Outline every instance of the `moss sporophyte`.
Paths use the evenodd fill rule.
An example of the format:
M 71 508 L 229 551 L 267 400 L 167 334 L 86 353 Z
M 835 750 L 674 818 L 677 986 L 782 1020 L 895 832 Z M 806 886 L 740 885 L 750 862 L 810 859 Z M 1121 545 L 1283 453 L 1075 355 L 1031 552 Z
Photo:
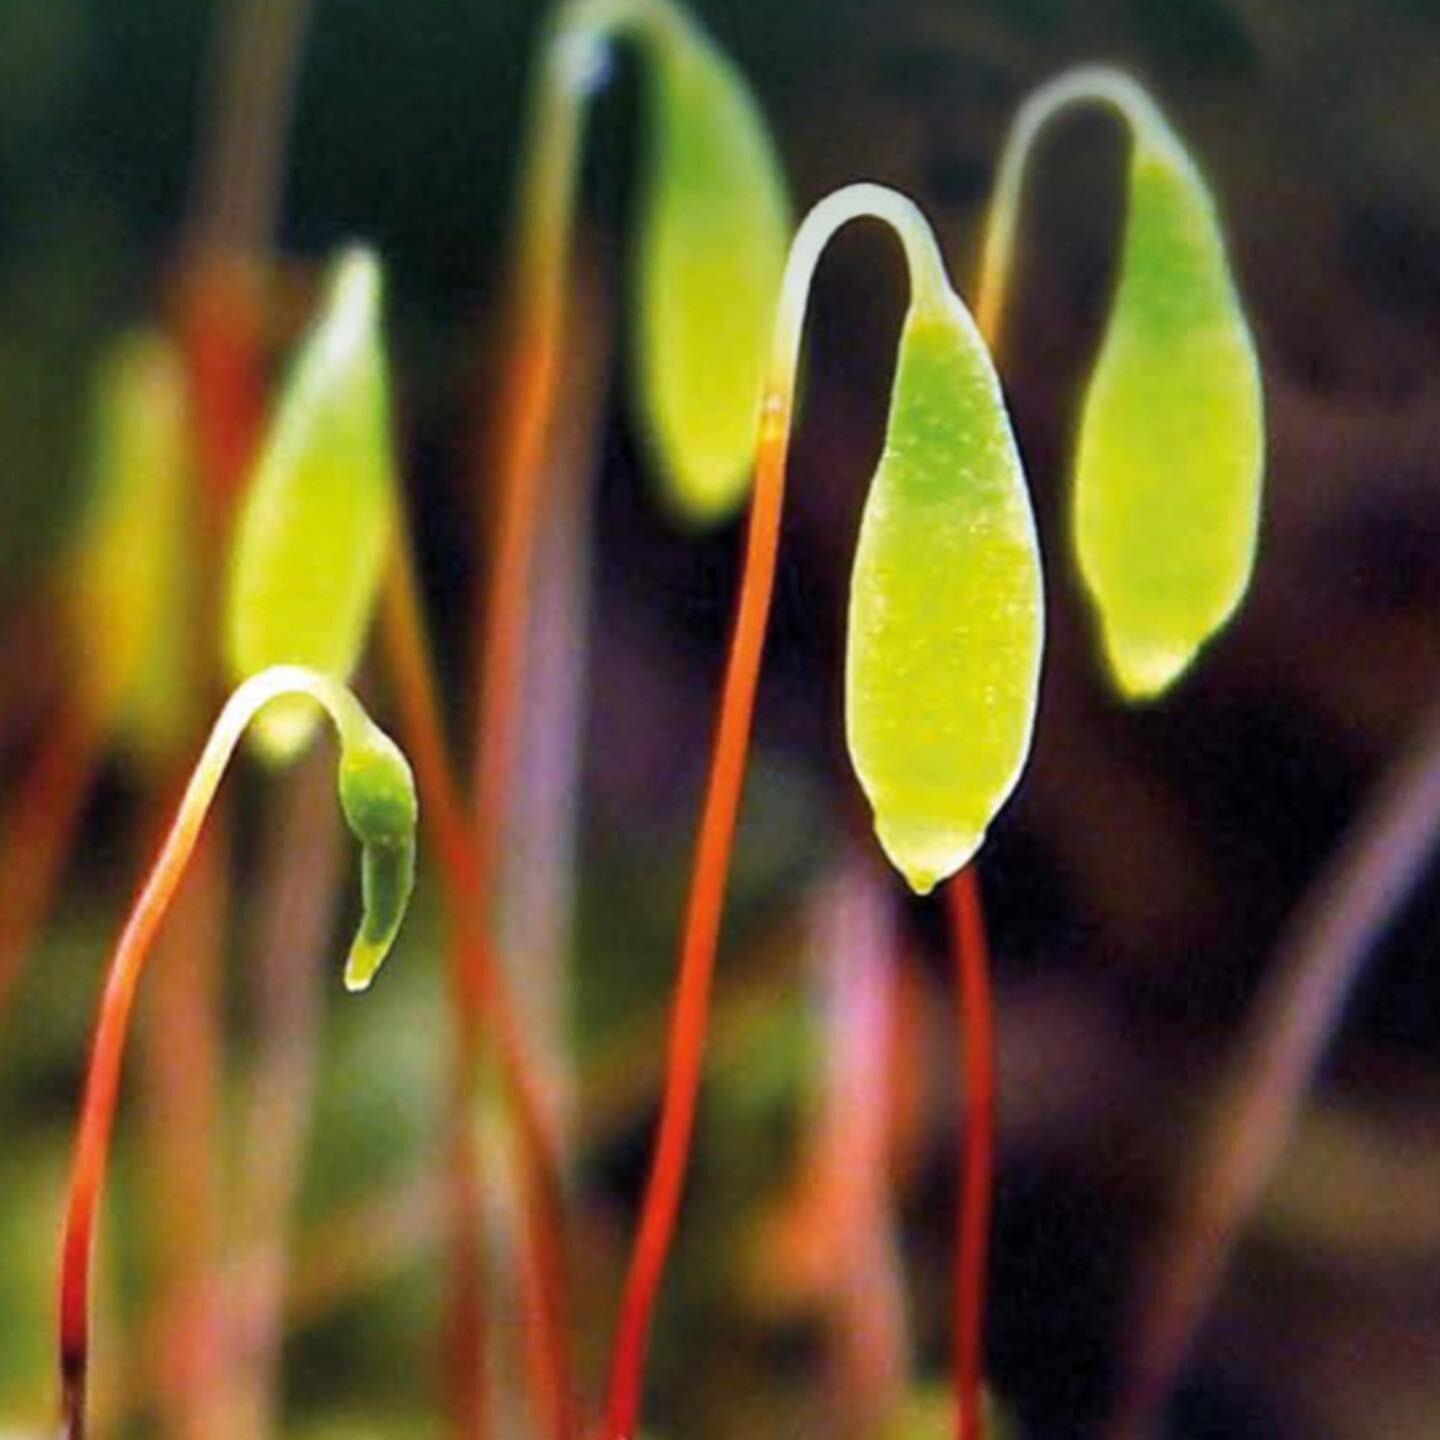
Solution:
M 1102 105 L 1122 117 L 1130 134 L 1128 210 L 1115 295 L 1081 413 L 1072 505 L 1072 536 L 1082 576 L 1096 608 L 1111 675 L 1127 699 L 1149 699 L 1164 693 L 1238 606 L 1250 581 L 1257 543 L 1264 447 L 1262 390 L 1254 343 L 1235 289 L 1213 200 L 1195 162 L 1149 96 L 1128 75 L 1105 67 L 1087 66 L 1066 72 L 1034 92 L 1020 109 L 1003 151 L 988 221 L 977 302 L 980 327 L 998 350 L 999 325 L 1010 283 L 1025 168 L 1040 133 L 1054 117 L 1078 105 Z
M 846 717 L 856 766 L 869 790 L 884 842 L 907 878 L 924 890 L 965 865 L 1018 777 L 1033 726 L 1042 630 L 1038 555 L 1020 468 L 995 375 L 977 331 L 951 288 L 929 227 L 911 202 L 884 187 L 857 184 L 817 204 L 796 233 L 785 272 L 762 396 L 755 481 L 740 594 L 682 941 L 664 1097 L 651 1172 L 614 1343 L 603 1435 L 621 1440 L 635 1434 L 643 1365 L 654 1305 L 677 1214 L 699 1083 L 711 981 L 773 583 L 802 328 L 813 270 L 832 234 L 861 216 L 882 219 L 900 236 L 910 276 L 911 300 L 902 332 L 886 447 L 867 505 L 854 577 Z M 960 1403 L 968 1434 L 978 1423 L 978 1380 L 967 1362 Z M 890 743 L 898 723 L 910 724 L 909 752 Z M 895 567 L 917 568 L 930 584 L 915 587 Z M 965 1318 L 966 1345 L 974 1345 L 973 1317 Z M 931 537 L 951 556 L 947 569 Z
M 247 727 L 272 702 L 299 696 L 316 703 L 330 718 L 340 745 L 339 792 L 343 811 L 361 849 L 364 872 L 364 912 L 344 969 L 347 990 L 367 989 L 390 948 L 404 915 L 414 880 L 416 801 L 410 768 L 392 741 L 378 729 L 344 685 L 301 667 L 279 665 L 249 679 L 237 689 L 217 719 L 147 881 L 138 895 L 111 960 L 93 1043 L 82 1108 L 62 1251 L 59 1314 L 64 1433 L 71 1440 L 84 1436 L 89 1345 L 89 1283 L 95 1213 L 105 1177 L 124 1046 L 137 983 L 156 934 L 179 885 L 224 772 Z

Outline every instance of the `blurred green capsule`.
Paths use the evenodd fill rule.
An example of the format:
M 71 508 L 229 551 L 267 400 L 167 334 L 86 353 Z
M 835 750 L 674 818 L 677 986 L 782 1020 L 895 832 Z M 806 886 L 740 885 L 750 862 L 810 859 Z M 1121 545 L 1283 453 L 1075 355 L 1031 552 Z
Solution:
M 1254 344 L 1233 285 L 1213 202 L 1195 166 L 1163 121 L 1147 112 L 1136 128 L 1130 164 L 1129 206 L 1118 288 L 1081 419 L 1074 497 L 1075 537 L 1082 574 L 1099 612 L 1106 655 L 1120 690 L 1131 699 L 1156 697 L 1188 666 L 1198 649 L 1235 611 L 1248 585 L 1257 546 L 1264 447 L 1261 386 Z
M 966 864 L 980 846 L 990 821 L 1017 781 L 1031 743 L 1043 637 L 1043 598 L 1037 541 L 1021 465 L 989 353 L 961 301 L 945 286 L 913 302 L 903 328 L 884 451 L 864 509 L 852 581 L 848 641 L 846 715 L 850 755 L 873 808 L 881 846 L 917 893 L 924 893 Z
M 678 516 L 700 525 L 732 515 L 749 491 L 762 370 L 788 245 L 789 208 L 780 169 L 754 97 L 732 64 L 699 30 L 668 7 L 654 7 L 663 17 L 649 27 L 653 137 L 638 255 L 639 332 L 637 354 L 639 395 L 668 501 Z
M 373 253 L 356 247 L 343 254 L 332 267 L 324 308 L 296 358 L 239 510 L 225 616 L 227 660 L 237 679 L 280 663 L 299 664 L 343 681 L 353 671 L 364 643 L 390 532 L 395 486 L 387 374 L 380 329 L 381 270 Z M 266 708 L 253 730 L 261 750 L 276 760 L 293 755 L 306 741 L 317 716 L 310 701 L 295 698 Z
M 191 590 L 187 543 L 191 528 L 188 504 L 192 467 L 184 376 L 180 358 L 160 333 L 144 329 L 119 338 L 105 353 L 98 370 L 91 425 L 87 505 L 69 559 L 68 605 L 85 702 L 101 721 L 117 720 L 120 738 L 148 756 L 169 753 L 193 720 L 194 689 L 182 681 L 190 674 L 185 633 Z

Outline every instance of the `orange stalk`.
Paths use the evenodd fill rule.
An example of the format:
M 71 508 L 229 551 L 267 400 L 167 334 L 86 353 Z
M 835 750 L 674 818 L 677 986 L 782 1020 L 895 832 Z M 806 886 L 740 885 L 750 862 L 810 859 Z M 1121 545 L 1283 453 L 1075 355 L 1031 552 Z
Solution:
M 760 403 L 754 481 L 736 617 L 727 663 L 680 948 L 679 971 L 668 1036 L 665 1081 L 656 1144 L 614 1340 L 601 1440 L 634 1440 L 639 1413 L 643 1372 L 660 1280 L 675 1230 L 700 1086 L 711 989 L 723 902 L 748 754 L 755 700 L 774 583 L 801 334 L 811 278 L 823 249 L 838 228 L 863 216 L 882 220 L 893 228 L 905 249 L 912 287 L 932 283 L 940 265 L 934 242 L 907 201 L 883 187 L 856 184 L 830 196 L 811 211 L 794 237 L 778 302 L 774 337 Z
M 638 1416 L 643 1370 L 659 1283 L 675 1229 L 701 1076 L 712 980 L 725 887 L 746 766 L 757 685 L 774 582 L 793 396 L 790 384 L 768 391 L 757 452 L 756 475 L 736 621 L 732 636 L 680 950 L 679 975 L 668 1036 L 666 1075 L 658 1134 L 638 1232 L 619 1313 L 602 1434 L 604 1440 L 633 1440 Z
M 479 1361 L 478 1188 L 469 1130 L 474 1121 L 478 1053 L 487 1028 L 495 1046 L 501 1074 L 514 1119 L 526 1230 L 522 1275 L 527 1311 L 535 1322 L 526 1331 L 527 1366 L 537 1418 L 559 1440 L 576 1435 L 578 1424 L 567 1323 L 568 1305 L 563 1219 L 553 1127 L 541 1101 L 542 1088 L 533 1068 L 511 996 L 491 944 L 485 890 L 476 880 L 484 864 L 493 865 L 493 840 L 484 846 L 465 811 L 445 740 L 406 538 L 402 533 L 395 544 L 384 590 L 382 624 L 403 732 L 413 758 L 424 822 L 435 846 L 452 934 L 452 985 L 458 1024 L 452 1181 L 453 1319 L 451 1381 L 457 1419 L 468 1435 L 483 1410 Z
M 205 813 L 205 806 L 183 808 L 174 821 L 152 871 L 134 905 L 110 964 L 92 1047 L 63 1239 L 59 1313 L 63 1430 L 66 1440 L 82 1440 L 85 1433 L 85 1397 L 89 1347 L 89 1279 L 95 1213 L 104 1177 L 118 1091 L 122 1057 L 136 986 L 158 927 L 170 905 L 196 843 Z

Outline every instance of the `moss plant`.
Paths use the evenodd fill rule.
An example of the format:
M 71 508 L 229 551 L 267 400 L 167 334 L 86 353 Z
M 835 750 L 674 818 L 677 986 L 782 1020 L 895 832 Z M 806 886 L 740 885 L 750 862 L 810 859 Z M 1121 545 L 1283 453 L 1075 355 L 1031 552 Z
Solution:
M 627 1440 L 636 1432 L 644 1361 L 656 1298 L 677 1215 L 698 1094 L 716 948 L 773 583 L 803 320 L 812 273 L 829 238 L 846 222 L 870 215 L 891 225 L 904 247 L 911 284 L 884 455 L 870 496 L 856 572 L 847 705 L 857 765 L 869 768 L 878 819 L 889 811 L 893 775 L 901 815 L 885 843 L 924 889 L 964 865 L 1014 783 L 1029 740 L 1036 698 L 1042 606 L 1038 560 L 1020 469 L 994 370 L 970 316 L 951 288 L 930 229 L 914 205 L 882 186 L 858 185 L 837 192 L 813 208 L 791 243 L 761 404 L 757 470 L 742 584 L 683 932 L 659 1131 L 614 1341 L 602 1436 L 607 1440 Z M 938 587 L 932 609 L 907 585 L 906 560 L 933 573 L 932 536 L 949 537 L 961 582 Z M 935 637 L 942 636 L 989 680 L 974 707 L 975 692 L 948 693 L 944 681 L 955 674 Z M 978 1368 L 965 1359 L 957 1378 L 963 1435 L 979 1434 Z M 887 744 L 886 725 L 908 724 L 915 739 L 912 762 Z M 926 778 L 938 799 L 916 819 L 908 801 Z M 956 739 L 979 735 L 986 763 L 970 768 Z M 975 1346 L 973 1316 L 956 1317 L 962 1353 Z M 940 666 L 938 678 L 909 670 L 914 651 Z M 969 993 L 967 1014 L 988 1019 L 988 1009 Z M 894 624 L 882 605 L 888 586 L 897 604 Z M 988 1058 L 988 1039 L 966 1048 L 970 1057 Z M 975 950 L 972 967 L 984 974 L 984 954 Z M 936 846 L 934 834 L 963 839 Z M 904 694 L 889 693 L 898 675 Z
M 537 1410 L 548 1417 L 571 1388 L 560 1338 L 563 1309 L 551 1150 L 520 1033 L 473 914 L 471 838 L 444 751 L 430 665 L 414 589 L 393 456 L 387 370 L 381 327 L 381 272 L 376 256 L 356 246 L 334 261 L 322 311 L 295 359 L 273 421 L 239 505 L 224 619 L 229 663 L 236 674 L 279 663 L 307 665 L 335 677 L 347 676 L 358 663 L 378 588 L 388 575 L 385 633 L 400 692 L 400 713 L 415 753 L 452 919 L 457 970 L 474 973 L 473 990 L 457 981 L 463 1071 L 472 1073 L 482 1028 L 496 1034 L 502 1074 L 515 1109 L 529 1233 L 527 1310 L 539 1355 L 533 1368 Z M 457 1278 L 471 1298 L 454 1344 L 466 1348 L 479 1327 L 478 1195 L 475 1158 L 467 1140 L 456 1162 L 456 1191 L 468 1197 L 457 1209 Z M 253 729 L 263 755 L 283 760 L 304 744 L 318 712 L 304 694 L 268 706 Z M 468 1079 L 456 1088 L 456 1134 L 469 1134 Z M 382 887 L 388 878 L 377 869 L 366 882 Z
M 1159 697 L 1189 668 L 1200 648 L 1235 611 L 1248 588 L 1257 546 L 1264 456 L 1263 397 L 1254 343 L 1234 285 L 1216 207 L 1195 161 L 1147 93 L 1124 72 L 1089 65 L 1067 72 L 1036 90 L 1021 107 L 1004 148 L 987 227 L 977 302 L 978 319 L 992 345 L 1000 349 L 1000 323 L 1010 284 L 1025 166 L 1039 134 L 1053 118 L 1079 104 L 1100 104 L 1118 113 L 1130 132 L 1129 199 L 1118 284 L 1081 414 L 1073 500 L 1072 534 L 1082 575 L 1098 613 L 1109 673 L 1127 701 Z M 1236 1197 L 1253 1172 L 1238 1156 L 1245 1147 L 1265 1148 L 1267 1097 L 1294 1086 L 1288 1078 L 1249 1087 L 1254 1103 L 1230 1107 L 1243 1119 L 1211 1141 L 1191 1193 L 1215 1188 L 1220 1197 L 1198 1205 L 1135 1341 L 1136 1353 L 1113 1420 L 1115 1440 L 1143 1434 L 1158 1413 L 1227 1230 L 1243 1202 Z M 1313 1010 L 1298 995 L 1285 997 L 1291 1022 L 1273 1021 L 1277 1056 L 1283 1056 Z
M 1003 152 L 987 227 L 977 304 L 980 327 L 995 344 L 1009 287 L 1025 166 L 1038 136 L 1053 118 L 1079 105 L 1099 104 L 1118 113 L 1130 132 L 1129 205 L 1117 288 L 1081 414 L 1073 500 L 1073 536 L 1082 575 L 1098 612 L 1106 657 L 1117 686 L 1128 699 L 1152 699 L 1168 688 L 1238 605 L 1249 582 L 1257 541 L 1263 456 L 1262 396 L 1254 344 L 1236 293 L 1213 200 L 1193 158 L 1148 95 L 1124 73 L 1091 65 L 1066 72 L 1034 93 L 1020 109 Z
M 85 1089 L 62 1250 L 59 1312 L 64 1434 L 71 1440 L 84 1437 L 89 1353 L 89 1281 L 95 1212 L 104 1182 L 125 1038 L 136 987 L 153 939 L 173 899 L 227 765 L 248 725 L 272 701 L 301 695 L 319 705 L 332 721 L 340 746 L 339 797 L 346 820 L 362 850 L 364 910 L 344 970 L 347 990 L 367 989 L 390 948 L 403 918 L 413 882 L 417 807 L 409 766 L 392 740 L 377 728 L 344 685 L 302 667 L 276 666 L 246 681 L 236 690 L 216 721 L 154 865 L 133 907 L 112 958 L 100 1010 Z

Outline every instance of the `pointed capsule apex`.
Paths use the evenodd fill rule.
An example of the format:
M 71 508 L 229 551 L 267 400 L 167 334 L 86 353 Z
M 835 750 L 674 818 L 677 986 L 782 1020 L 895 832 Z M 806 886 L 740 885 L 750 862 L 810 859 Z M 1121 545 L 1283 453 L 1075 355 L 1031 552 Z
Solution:
M 239 509 L 225 612 L 228 655 L 231 671 L 241 677 L 280 663 L 300 664 L 343 681 L 352 672 L 365 641 L 389 534 L 396 485 L 391 445 L 388 382 L 380 325 L 381 270 L 373 253 L 354 246 L 333 262 L 323 308 L 295 359 Z M 291 700 L 269 707 L 252 734 L 261 753 L 277 761 L 295 755 L 313 730 L 318 712 L 308 701 Z
M 904 824 L 876 821 L 877 836 L 888 859 L 901 874 L 911 891 L 918 896 L 929 895 L 937 885 L 959 872 L 978 852 L 985 839 L 985 832 L 945 823 L 912 822 Z
M 1161 698 L 1190 666 L 1198 648 L 1140 644 L 1122 641 L 1107 633 L 1104 640 L 1105 651 L 1113 680 L 1125 699 L 1132 702 L 1152 701 Z

